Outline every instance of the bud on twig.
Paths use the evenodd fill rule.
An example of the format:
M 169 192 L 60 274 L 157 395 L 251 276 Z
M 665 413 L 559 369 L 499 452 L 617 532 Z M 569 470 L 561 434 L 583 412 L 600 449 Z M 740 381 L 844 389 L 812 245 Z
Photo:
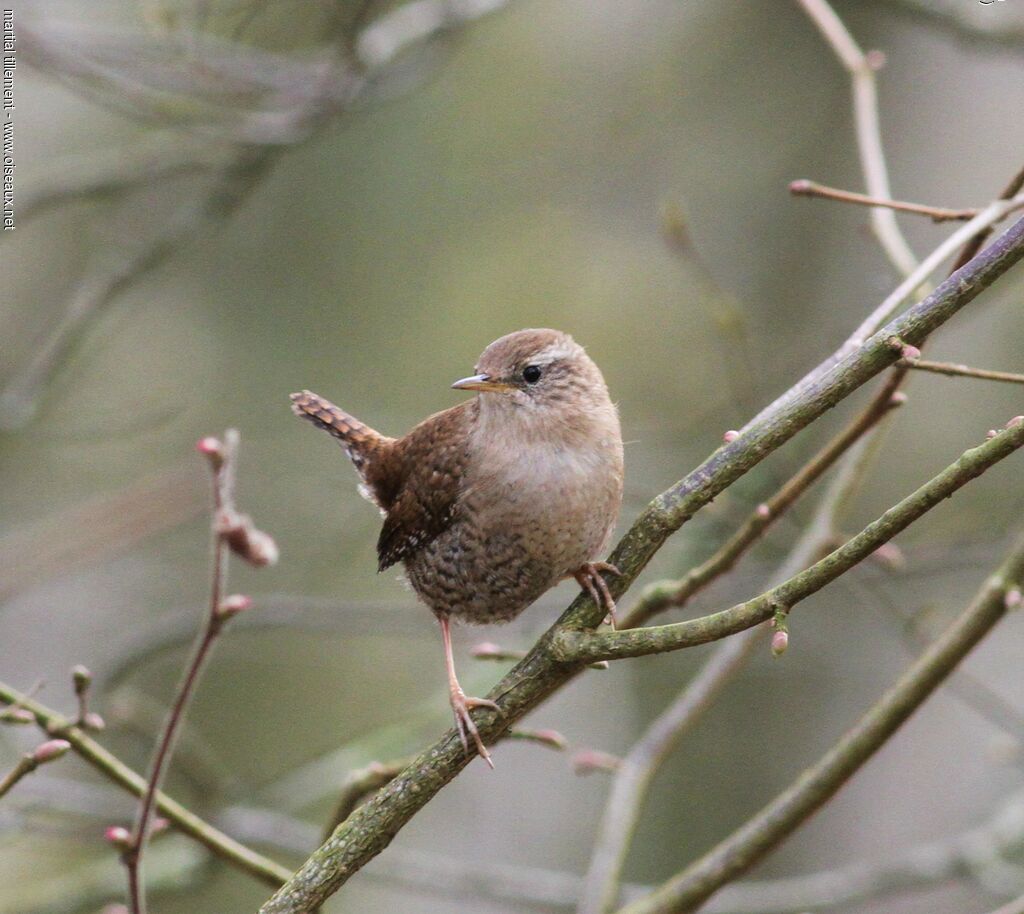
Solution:
M 36 764 L 42 764 L 59 758 L 67 753 L 71 748 L 71 744 L 67 740 L 61 739 L 53 739 L 40 744 L 32 753 L 32 758 Z
M 789 611 L 788 607 L 779 607 L 776 610 L 770 624 L 774 630 L 771 642 L 771 650 L 774 657 L 779 657 L 787 650 L 789 638 L 787 620 Z
M 571 763 L 574 773 L 581 777 L 597 772 L 614 772 L 620 769 L 622 765 L 622 759 L 609 753 L 594 749 L 585 749 L 579 751 L 572 756 Z
M 778 657 L 782 655 L 787 650 L 789 637 L 787 630 L 778 630 L 773 633 L 771 644 L 771 649 L 773 656 Z
M 106 727 L 105 719 L 99 714 L 95 712 L 88 712 L 79 725 L 85 729 L 97 732 L 102 732 Z
M 740 436 L 740 432 L 736 430 L 727 430 L 723 435 L 723 441 L 728 444 L 736 440 Z
M 220 621 L 224 622 L 232 618 L 236 615 L 252 607 L 252 598 L 246 595 L 238 594 L 233 594 L 224 598 L 219 605 L 217 609 L 217 616 Z
M 275 564 L 279 556 L 278 548 L 272 537 L 254 526 L 250 517 L 228 508 L 219 511 L 216 521 L 216 532 L 227 544 L 231 551 L 254 566 L 263 567 Z
M 1004 598 L 1004 605 L 1007 610 L 1011 611 L 1019 609 L 1024 601 L 1020 588 L 1013 587 L 1006 591 Z
M 104 837 L 106 841 L 122 851 L 129 850 L 133 845 L 133 839 L 131 833 L 127 828 L 120 826 L 108 826 L 104 832 Z
M 35 722 L 35 717 L 31 712 L 24 708 L 18 707 L 11 707 L 0 713 L 0 723 L 17 724 L 30 724 Z
M 75 695 L 80 697 L 87 693 L 92 683 L 92 674 L 84 665 L 76 665 L 72 670 L 72 678 Z
M 508 731 L 509 738 L 534 742 L 559 751 L 564 751 L 570 746 L 565 736 L 555 729 L 528 729 L 522 728 Z
M 215 437 L 211 436 L 207 436 L 198 440 L 196 444 L 196 450 L 208 458 L 212 469 L 216 472 L 223 464 L 225 454 L 223 445 L 221 441 Z

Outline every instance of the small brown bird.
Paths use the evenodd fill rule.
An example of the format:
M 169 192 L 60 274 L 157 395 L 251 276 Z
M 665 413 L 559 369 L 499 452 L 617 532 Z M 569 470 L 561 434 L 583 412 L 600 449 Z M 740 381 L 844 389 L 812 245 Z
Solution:
M 618 417 L 600 370 L 571 336 L 551 329 L 527 329 L 501 337 L 484 350 L 471 376 L 455 382 L 452 388 L 481 392 L 477 397 L 425 419 L 402 438 L 387 438 L 308 390 L 292 395 L 292 410 L 338 438 L 362 479 L 361 492 L 381 509 L 384 521 L 378 542 L 379 571 L 401 561 L 413 589 L 438 618 L 443 636 L 451 705 L 465 750 L 470 735 L 480 755 L 494 767 L 470 714 L 472 707 L 498 708 L 492 701 L 465 696 L 456 678 L 449 627 L 451 617 L 472 623 L 510 621 L 556 583 L 571 576 L 607 609 L 614 625 L 614 602 L 600 571 L 619 574 L 615 567 L 595 560 L 607 546 L 619 513 L 623 486 L 623 449 Z

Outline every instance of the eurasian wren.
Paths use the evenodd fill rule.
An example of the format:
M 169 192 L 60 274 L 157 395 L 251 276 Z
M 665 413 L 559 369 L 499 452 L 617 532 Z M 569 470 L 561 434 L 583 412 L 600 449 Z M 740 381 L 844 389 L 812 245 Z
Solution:
M 598 367 L 569 335 L 550 329 L 527 329 L 501 337 L 484 350 L 471 376 L 453 383 L 454 389 L 480 391 L 479 396 L 425 419 L 402 438 L 387 438 L 309 390 L 292 395 L 292 411 L 338 438 L 362 479 L 361 492 L 381 509 L 384 520 L 377 546 L 380 571 L 401 560 L 413 589 L 438 618 L 443 636 L 451 702 L 460 738 L 467 750 L 470 735 L 481 757 L 493 764 L 469 712 L 474 706 L 498 709 L 494 702 L 465 696 L 456 678 L 449 627 L 451 617 L 475 624 L 509 621 L 561 580 L 573 576 L 614 619 L 614 603 L 601 572 L 619 573 L 612 565 L 594 561 L 606 547 L 618 517 L 623 487 L 623 449 L 617 412 Z

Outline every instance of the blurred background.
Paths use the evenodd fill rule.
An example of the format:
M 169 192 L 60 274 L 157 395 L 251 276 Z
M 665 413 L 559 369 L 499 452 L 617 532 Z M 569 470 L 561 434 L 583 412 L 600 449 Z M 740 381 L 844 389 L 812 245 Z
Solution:
M 449 389 L 494 337 L 530 325 L 570 331 L 598 362 L 621 409 L 629 475 L 622 524 L 844 339 L 898 281 L 868 227 L 868 211 L 787 194 L 797 177 L 862 191 L 846 74 L 796 3 L 609 1 L 410 4 L 425 21 L 392 4 L 244 0 L 16 0 L 16 229 L 0 238 L 0 480 L 0 678 L 71 713 L 70 667 L 85 663 L 96 676 L 94 707 L 108 720 L 103 743 L 142 770 L 207 597 L 207 476 L 193 441 L 233 425 L 242 433 L 238 504 L 278 539 L 282 561 L 269 571 L 233 567 L 231 589 L 253 594 L 257 605 L 227 632 L 202 683 L 166 787 L 176 798 L 291 867 L 316 845 L 346 771 L 420 749 L 450 725 L 437 625 L 391 572 L 376 575 L 377 512 L 356 494 L 354 474 L 335 444 L 290 416 L 287 394 L 308 386 L 390 435 L 465 396 Z M 962 607 L 999 559 L 1021 514 L 1021 462 L 1011 457 L 901 537 L 905 568 L 869 563 L 799 608 L 784 660 L 763 649 L 660 772 L 625 872 L 629 883 L 658 883 L 738 826 L 830 745 L 904 668 L 916 648 L 905 619 L 931 632 Z M 1008 619 L 945 687 L 826 808 L 752 875 L 761 880 L 884 861 L 925 844 L 948 845 L 981 828 L 976 851 L 955 877 L 840 908 L 850 912 L 983 912 L 1024 890 L 1024 712 L 1020 614 Z M 882 128 L 895 196 L 945 206 L 983 206 L 1020 167 L 1024 140 L 1024 11 L 1019 4 L 880 2 L 834 4 L 861 45 L 887 55 L 879 79 Z M 556 896 L 585 871 L 609 779 L 574 775 L 566 754 L 519 742 L 498 747 L 496 773 L 475 762 L 327 905 L 328 912 L 569 911 L 508 888 L 489 868 Z M 0 913 L 92 912 L 123 897 L 123 876 L 102 829 L 130 821 L 135 804 L 71 755 L 24 780 L 0 805 Z M 916 376 L 844 526 L 854 531 L 1022 409 L 1013 386 Z M 701 648 L 587 673 L 527 720 L 560 730 L 573 745 L 622 754 L 707 656 Z M 678 575 L 706 555 L 861 402 L 860 396 L 805 432 L 672 537 L 641 582 Z M 147 860 L 153 907 L 163 912 L 254 911 L 269 891 L 173 835 L 156 838 Z M 1024 273 L 1018 269 L 945 328 L 928 355 L 998 369 L 1022 371 Z M 483 695 L 504 669 L 468 656 L 480 639 L 524 650 L 575 594 L 564 584 L 508 627 L 456 631 L 458 662 L 467 691 Z M 818 495 L 811 494 L 730 578 L 685 611 L 701 613 L 755 594 L 795 540 Z M 900 217 L 915 252 L 925 256 L 951 228 Z M 26 728 L 0 728 L 3 769 L 39 739 Z M 994 819 L 1011 849 L 993 851 Z M 666 238 L 666 214 L 687 237 Z M 368 67 L 347 72 L 350 53 Z

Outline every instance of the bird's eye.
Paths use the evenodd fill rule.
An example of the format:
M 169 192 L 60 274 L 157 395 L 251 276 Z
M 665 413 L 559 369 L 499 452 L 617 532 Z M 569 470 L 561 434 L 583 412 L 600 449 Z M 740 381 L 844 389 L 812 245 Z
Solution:
M 541 368 L 535 365 L 528 365 L 523 369 L 522 374 L 523 379 L 529 384 L 534 384 L 539 381 L 542 373 Z

